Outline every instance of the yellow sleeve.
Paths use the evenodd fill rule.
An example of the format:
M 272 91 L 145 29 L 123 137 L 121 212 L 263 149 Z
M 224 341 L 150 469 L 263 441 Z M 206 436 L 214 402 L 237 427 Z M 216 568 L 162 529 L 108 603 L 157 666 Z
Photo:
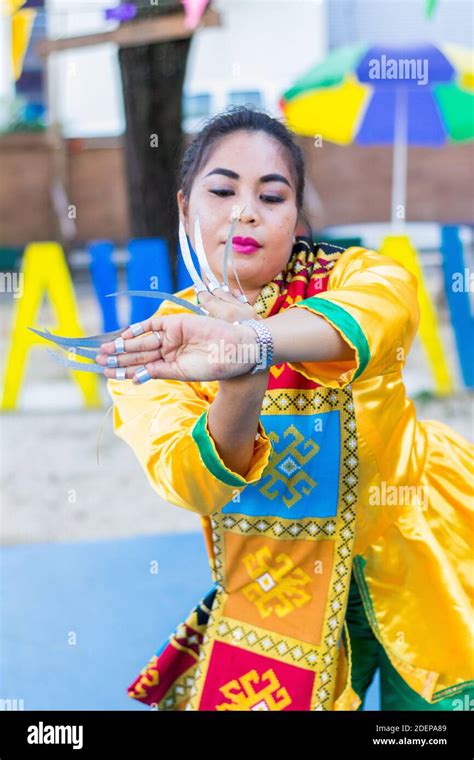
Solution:
M 355 351 L 355 359 L 342 362 L 301 362 L 288 364 L 306 377 L 326 387 L 342 388 L 354 381 L 363 380 L 390 373 L 403 366 L 417 331 L 420 317 L 417 296 L 417 278 L 402 265 L 385 255 L 372 250 L 354 247 L 346 250 L 337 261 L 329 277 L 328 290 L 295 303 L 288 308 L 304 308 L 326 319 Z
M 235 495 L 236 491 L 241 491 L 249 484 L 260 480 L 270 457 L 272 445 L 263 426 L 259 421 L 253 457 L 248 471 L 244 477 L 228 468 L 220 457 L 208 427 L 208 413 L 214 394 L 209 390 L 212 384 L 171 380 L 155 379 L 141 385 L 134 385 L 131 380 L 119 381 L 109 378 L 107 387 L 114 404 L 113 414 L 114 432 L 132 448 L 145 473 L 152 488 L 163 498 L 173 504 L 205 516 L 225 506 Z M 169 301 L 163 301 L 154 315 L 178 314 L 184 311 L 181 306 Z M 195 295 L 192 286 L 175 294 L 194 303 Z
M 192 383 L 170 380 L 151 380 L 141 385 L 134 385 L 131 380 L 120 381 L 109 378 L 107 387 L 114 404 L 113 414 L 114 432 L 133 449 L 153 489 L 167 501 L 202 515 L 208 515 L 221 508 L 230 501 L 236 492 L 259 480 L 269 460 L 272 445 L 260 421 L 254 451 L 250 467 L 245 477 L 229 469 L 220 457 L 208 427 L 208 413 L 211 403 L 204 394 L 197 392 Z

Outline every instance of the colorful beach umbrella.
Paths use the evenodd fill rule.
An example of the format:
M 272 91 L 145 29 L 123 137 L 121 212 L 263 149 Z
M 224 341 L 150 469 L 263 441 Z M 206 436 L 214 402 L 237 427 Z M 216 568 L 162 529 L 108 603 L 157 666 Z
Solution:
M 436 147 L 451 143 L 459 143 L 474 139 L 474 51 L 452 44 L 422 44 L 402 47 L 371 45 L 365 43 L 336 49 L 322 62 L 303 75 L 281 96 L 280 105 L 289 127 L 298 134 L 320 138 L 342 145 L 355 144 L 367 146 L 393 144 L 392 224 L 397 222 L 397 209 L 400 205 L 405 209 L 406 177 L 406 145 Z

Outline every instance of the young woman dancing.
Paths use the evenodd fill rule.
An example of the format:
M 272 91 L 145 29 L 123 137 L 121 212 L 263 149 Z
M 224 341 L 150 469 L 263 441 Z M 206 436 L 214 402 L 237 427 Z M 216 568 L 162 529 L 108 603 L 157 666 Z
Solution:
M 344 249 L 299 234 L 304 188 L 304 161 L 291 133 L 278 119 L 240 106 L 208 121 L 183 154 L 178 195 L 183 256 L 189 237 L 195 250 L 204 249 L 210 269 L 201 268 L 201 284 L 176 293 L 183 302 L 164 301 L 152 317 L 123 331 L 116 340 L 103 342 L 95 361 L 107 377 L 114 408 L 114 431 L 133 448 L 153 489 L 167 501 L 201 515 L 213 584 L 129 686 L 129 696 L 162 710 L 360 710 L 376 669 L 380 667 L 382 710 L 467 710 L 474 696 L 472 632 L 472 510 L 473 446 L 440 421 L 419 421 L 402 381 L 402 369 L 419 323 L 416 278 L 397 262 L 375 251 L 359 247 Z M 225 244 L 231 222 L 234 270 L 226 276 Z

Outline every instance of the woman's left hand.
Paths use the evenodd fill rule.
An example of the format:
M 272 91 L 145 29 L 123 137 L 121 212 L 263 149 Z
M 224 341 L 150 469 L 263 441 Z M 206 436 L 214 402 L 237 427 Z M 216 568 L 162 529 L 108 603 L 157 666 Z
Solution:
M 240 291 L 236 290 L 228 292 L 222 288 L 216 288 L 212 293 L 208 291 L 201 291 L 198 295 L 199 305 L 208 311 L 209 315 L 230 322 L 246 319 L 261 319 L 255 308 L 249 303 L 245 303 L 239 300 L 237 296 Z M 203 281 L 209 286 L 204 276 Z

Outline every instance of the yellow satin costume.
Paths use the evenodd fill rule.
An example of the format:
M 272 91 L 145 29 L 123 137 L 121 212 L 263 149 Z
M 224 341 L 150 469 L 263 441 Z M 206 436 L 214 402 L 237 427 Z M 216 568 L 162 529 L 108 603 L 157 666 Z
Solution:
M 407 398 L 402 378 L 402 369 L 419 324 L 416 278 L 396 262 L 374 250 L 352 247 L 340 256 L 330 272 L 326 291 L 294 303 L 290 308 L 305 308 L 330 322 L 357 352 L 354 362 L 294 363 L 290 367 L 326 389 L 352 387 L 359 457 L 359 485 L 353 556 L 353 568 L 371 627 L 397 672 L 414 691 L 430 703 L 460 692 L 474 676 L 472 628 L 473 568 L 472 499 L 474 446 L 441 422 L 417 420 L 413 402 Z M 151 381 L 139 387 L 127 381 L 108 380 L 108 388 L 114 403 L 114 430 L 135 452 L 153 489 L 168 502 L 201 514 L 212 568 L 212 544 L 207 516 L 226 505 L 238 489 L 260 481 L 273 447 L 261 419 L 253 459 L 246 478 L 231 472 L 220 458 L 207 429 L 212 458 L 219 465 L 212 473 L 192 433 L 197 420 L 209 407 L 218 389 L 218 382 Z M 333 710 L 355 710 L 361 703 L 351 685 L 351 656 L 347 630 L 339 658 Z M 184 311 L 172 302 L 164 302 L 156 313 L 163 315 Z M 192 287 L 178 293 L 182 298 L 197 303 Z M 259 299 L 260 316 L 267 317 L 271 305 Z

